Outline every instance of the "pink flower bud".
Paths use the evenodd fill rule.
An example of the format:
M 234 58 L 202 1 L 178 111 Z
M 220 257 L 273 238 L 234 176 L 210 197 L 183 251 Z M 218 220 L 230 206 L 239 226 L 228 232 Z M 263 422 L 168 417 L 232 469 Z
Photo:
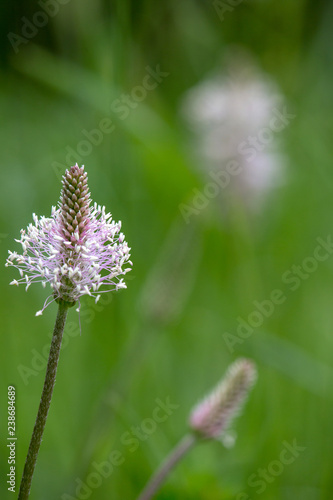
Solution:
M 190 428 L 201 437 L 210 439 L 219 438 L 228 427 L 232 421 L 239 413 L 246 400 L 248 393 L 255 382 L 257 374 L 255 366 L 252 361 L 245 359 L 239 359 L 230 366 L 225 376 L 222 380 L 210 394 L 194 408 L 190 416 Z

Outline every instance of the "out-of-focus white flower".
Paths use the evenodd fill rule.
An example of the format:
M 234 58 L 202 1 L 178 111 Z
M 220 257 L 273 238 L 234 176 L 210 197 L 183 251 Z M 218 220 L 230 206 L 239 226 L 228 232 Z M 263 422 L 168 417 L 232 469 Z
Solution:
M 259 198 L 273 186 L 280 183 L 283 178 L 282 158 L 278 151 L 278 135 L 287 125 L 287 120 L 283 118 L 284 103 L 283 98 L 276 87 L 269 78 L 258 71 L 246 60 L 234 59 L 230 76 L 218 74 L 202 82 L 188 91 L 184 98 L 181 109 L 183 115 L 193 131 L 195 138 L 195 151 L 201 165 L 201 169 L 207 174 L 227 169 L 228 162 L 235 160 L 239 166 L 238 173 L 234 175 L 228 188 L 237 192 L 250 202 L 255 198 Z

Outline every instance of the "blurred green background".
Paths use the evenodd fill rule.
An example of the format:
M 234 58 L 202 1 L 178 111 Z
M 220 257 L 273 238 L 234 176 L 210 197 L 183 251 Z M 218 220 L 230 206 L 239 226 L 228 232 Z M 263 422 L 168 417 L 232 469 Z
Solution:
M 247 500 L 251 499 L 318 500 L 333 498 L 332 382 L 333 256 L 321 263 L 293 292 L 281 281 L 284 273 L 313 254 L 317 238 L 332 235 L 333 155 L 333 125 L 332 2 L 246 0 L 226 11 L 223 21 L 210 1 L 59 1 L 52 4 L 46 27 L 25 29 L 30 38 L 8 38 L 8 32 L 22 37 L 26 20 L 44 24 L 39 2 L 3 2 L 1 25 L 1 175 L 0 246 L 3 263 L 8 249 L 19 250 L 19 230 L 31 223 L 32 213 L 48 215 L 59 198 L 62 174 L 73 161 L 67 152 L 76 151 L 81 140 L 105 118 L 111 119 L 115 128 L 76 160 L 86 165 L 92 197 L 122 221 L 127 241 L 132 248 L 133 270 L 127 277 L 128 290 L 105 295 L 97 307 L 89 297 L 83 299 L 80 336 L 76 310 L 69 313 L 55 390 L 33 483 L 31 500 L 87 498 L 96 499 L 135 499 L 153 471 L 186 431 L 188 414 L 193 404 L 220 379 L 229 364 L 239 356 L 248 356 L 257 362 L 259 377 L 244 412 L 234 426 L 238 436 L 234 447 L 227 449 L 218 441 L 194 449 L 173 473 L 156 498 L 162 499 Z M 185 225 L 178 206 L 192 198 L 194 188 L 203 189 L 205 180 L 193 167 L 187 129 L 178 111 L 185 92 L 223 64 L 224 56 L 234 44 L 246 48 L 261 69 L 277 83 L 296 119 L 279 135 L 286 161 L 286 182 L 268 196 L 259 213 L 243 212 L 242 217 L 222 217 L 217 199 Z M 0 450 L 1 498 L 17 496 L 7 492 L 6 403 L 7 385 L 17 387 L 17 490 L 38 406 L 45 372 L 45 359 L 57 309 L 53 303 L 40 318 L 35 316 L 47 296 L 43 287 L 8 287 L 8 283 L 17 276 L 16 270 L 3 268 L 1 275 L 1 409 L 2 437 Z M 266 300 L 275 288 L 283 289 L 286 298 L 251 336 L 229 352 L 224 333 L 236 334 L 238 316 L 245 318 L 254 310 L 253 302 Z M 168 75 L 122 119 L 110 108 L 113 102 L 142 83 L 148 69 L 157 67 Z M 248 483 L 250 477 L 278 460 L 285 441 L 294 442 L 306 449 L 278 474 L 270 475 L 263 492 Z M 157 400 L 168 399 L 179 408 L 131 447 L 123 442 L 124 436 L 152 416 Z M 77 496 L 76 489 L 116 449 L 125 459 L 106 479 Z

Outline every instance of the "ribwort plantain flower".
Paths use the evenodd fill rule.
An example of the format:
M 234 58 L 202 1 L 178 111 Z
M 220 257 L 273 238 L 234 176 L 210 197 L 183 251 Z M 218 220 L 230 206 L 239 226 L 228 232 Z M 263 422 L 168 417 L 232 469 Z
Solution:
M 30 223 L 27 230 L 21 230 L 21 239 L 16 241 L 22 244 L 23 253 L 10 252 L 5 265 L 17 267 L 21 278 L 10 283 L 14 285 L 25 284 L 27 290 L 32 283 L 40 282 L 44 288 L 48 283 L 54 292 L 46 299 L 43 308 L 35 314 L 40 315 L 51 302 L 61 300 L 73 305 L 84 295 L 94 296 L 97 303 L 102 293 L 127 287 L 122 277 L 131 270 L 130 249 L 121 230 L 121 222 L 114 222 L 110 213 L 106 213 L 105 208 L 96 204 L 92 205 L 84 166 L 80 167 L 76 164 L 66 171 L 62 181 L 63 186 L 58 208 L 52 207 L 51 217 L 47 218 L 43 216 L 39 218 L 33 213 L 34 224 Z
M 244 359 L 240 359 L 230 366 L 224 378 L 210 394 L 194 408 L 190 416 L 190 429 L 201 438 L 212 439 L 219 439 L 235 417 L 239 414 L 250 390 L 256 380 L 256 370 L 255 366 L 250 360 Z
M 183 436 L 182 438 L 148 482 L 139 496 L 137 500 L 151 500 L 155 495 L 172 470 L 194 446 L 207 440 L 215 439 L 222 440 L 223 434 L 232 420 L 239 413 L 241 408 L 245 401 L 249 391 L 256 379 L 256 369 L 254 363 L 246 359 L 240 359 L 230 366 L 225 377 L 211 393 L 201 402 L 195 407 L 190 416 L 190 428 L 191 432 Z
M 220 191 L 219 201 L 224 207 L 230 200 L 225 196 L 229 193 L 241 200 L 245 205 L 256 213 L 271 191 L 284 182 L 285 176 L 284 157 L 280 148 L 279 134 L 287 125 L 288 121 L 280 121 L 280 110 L 285 108 L 285 100 L 272 79 L 258 69 L 249 56 L 237 50 L 231 52 L 226 62 L 226 72 L 217 71 L 188 91 L 184 97 L 181 109 L 182 114 L 193 133 L 193 143 L 190 150 L 194 151 L 193 166 L 197 163 L 206 181 L 231 178 L 231 182 L 225 180 L 217 183 L 224 191 Z

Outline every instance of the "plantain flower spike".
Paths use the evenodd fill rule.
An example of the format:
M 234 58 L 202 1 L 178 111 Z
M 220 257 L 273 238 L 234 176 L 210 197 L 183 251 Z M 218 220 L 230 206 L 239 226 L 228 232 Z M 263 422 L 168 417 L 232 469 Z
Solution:
M 12 285 L 24 284 L 27 291 L 32 283 L 41 283 L 43 287 L 50 286 L 53 292 L 46 300 L 43 307 L 36 315 L 41 315 L 50 302 L 62 300 L 73 305 L 84 295 L 89 295 L 95 298 L 95 303 L 99 300 L 100 294 L 127 287 L 122 277 L 131 270 L 130 249 L 121 230 L 121 222 L 114 222 L 110 213 L 106 213 L 105 207 L 96 204 L 92 205 L 88 185 L 87 172 L 76 164 L 68 169 L 63 177 L 61 197 L 57 208 L 53 206 L 50 218 L 33 216 L 34 224 L 30 223 L 26 230 L 21 229 L 21 239 L 16 241 L 22 245 L 22 254 L 10 251 L 5 266 L 12 266 L 18 269 L 21 278 L 11 281 Z
M 190 429 L 201 438 L 208 439 L 220 439 L 222 435 L 228 428 L 233 420 L 240 412 L 247 398 L 249 392 L 256 380 L 257 374 L 254 363 L 250 360 L 241 358 L 231 365 L 222 381 L 192 410 L 189 421 Z

